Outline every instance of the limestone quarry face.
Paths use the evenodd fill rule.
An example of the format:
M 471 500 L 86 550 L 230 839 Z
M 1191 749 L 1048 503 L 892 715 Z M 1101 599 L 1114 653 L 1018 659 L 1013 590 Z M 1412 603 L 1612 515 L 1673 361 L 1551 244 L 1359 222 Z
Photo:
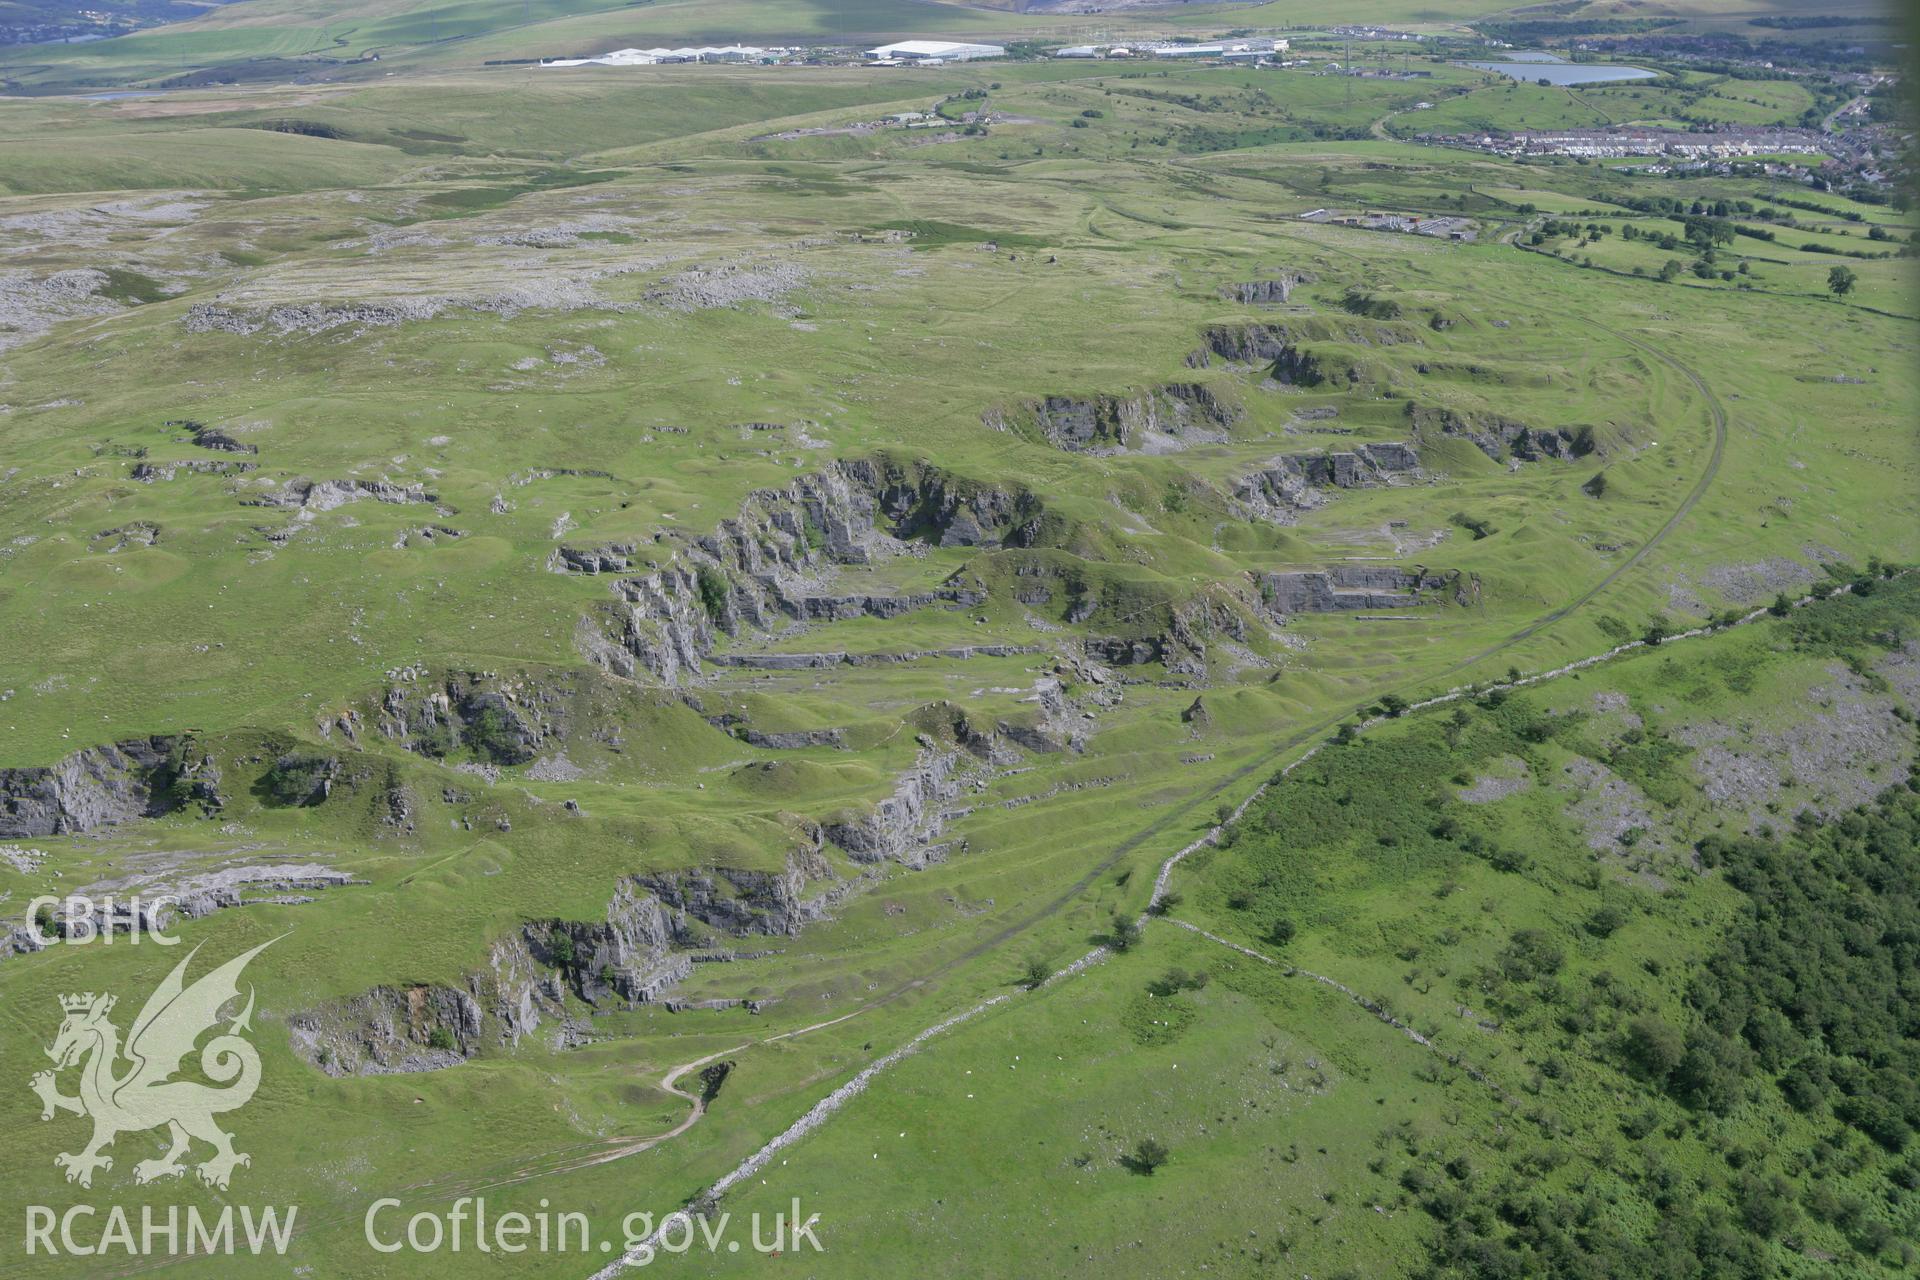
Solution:
M 135 819 L 167 813 L 193 798 L 218 805 L 218 773 L 210 761 L 186 760 L 187 740 L 176 736 L 154 736 L 83 749 L 50 766 L 0 769 L 0 838 L 23 838 L 83 833 Z
M 329 1075 L 380 1075 L 432 1070 L 461 1063 L 478 1050 L 485 1020 L 480 1003 L 469 991 L 454 987 L 420 985 L 408 987 L 380 986 L 335 1004 L 293 1015 L 289 1020 L 289 1034 L 295 1052 Z
M 628 572 L 633 568 L 636 545 L 631 543 L 611 543 L 596 547 L 579 547 L 563 546 L 555 550 L 549 558 L 547 567 L 551 572 L 595 574 Z
M 1409 402 L 1406 410 L 1409 421 L 1415 432 L 1424 435 L 1436 434 L 1466 438 L 1494 461 L 1536 461 L 1547 459 L 1565 460 L 1580 456 L 1592 448 L 1590 437 L 1584 443 L 1579 433 L 1564 427 L 1548 429 L 1536 428 L 1524 422 L 1491 413 L 1468 413 L 1445 407 L 1424 405 Z
M 834 817 L 822 824 L 821 835 L 857 862 L 874 863 L 893 860 L 914 868 L 924 867 L 939 855 L 934 843 L 945 827 L 944 807 L 961 793 L 965 772 L 958 752 L 928 746 L 924 747 L 915 766 L 904 774 L 892 793 L 867 811 Z
M 1410 481 L 1420 475 L 1419 455 L 1412 446 L 1401 441 L 1358 445 L 1349 450 L 1280 455 L 1258 470 L 1239 479 L 1234 486 L 1231 499 L 1242 517 L 1290 524 L 1300 511 L 1324 505 L 1331 491 L 1375 487 Z
M 1167 608 L 1164 629 L 1131 636 L 1087 636 L 1082 645 L 1087 661 L 1116 668 L 1161 663 L 1169 674 L 1204 680 L 1208 673 L 1209 640 L 1216 639 L 1244 642 L 1248 637 L 1247 619 L 1241 611 L 1222 599 L 1211 597 Z
M 566 690 L 553 680 L 502 679 L 471 672 L 450 672 L 436 680 L 414 679 L 392 682 L 383 694 L 375 717 L 381 735 L 420 754 L 438 758 L 464 751 L 489 764 L 510 766 L 534 761 L 547 739 L 565 737 L 569 699 Z
M 452 984 L 384 985 L 294 1014 L 288 1020 L 290 1043 L 298 1055 L 330 1075 L 373 1075 L 434 1070 L 457 1065 L 485 1051 L 510 1049 L 545 1028 L 554 1048 L 578 1044 L 586 1027 L 568 1000 L 587 1006 L 659 1001 L 700 962 L 733 959 L 732 942 L 755 937 L 792 937 L 807 923 L 822 917 L 835 896 L 830 888 L 809 898 L 808 888 L 831 880 L 831 869 L 817 850 L 801 848 L 776 872 L 710 867 L 636 874 L 617 882 L 602 921 L 535 920 L 490 945 L 487 965 Z
M 707 535 L 670 542 L 647 572 L 618 577 L 613 587 L 619 602 L 603 611 L 599 625 L 582 628 L 579 645 L 591 659 L 622 677 L 648 676 L 670 686 L 700 679 L 723 637 L 770 632 L 790 622 L 897 616 L 928 607 L 964 607 L 983 598 L 974 588 L 954 582 L 928 592 L 834 594 L 820 584 L 835 568 L 913 552 L 915 544 L 949 547 L 1021 546 L 1038 536 L 1045 514 L 1033 495 L 1006 487 L 973 484 L 935 469 L 871 459 L 842 462 L 785 487 L 750 494 L 739 511 Z M 562 551 L 563 570 L 626 573 L 603 567 L 633 554 Z M 791 658 L 798 667 L 813 655 L 760 655 L 770 662 Z
M 224 856 L 215 864 L 200 864 L 188 853 L 160 851 L 125 856 L 114 863 L 125 870 L 77 888 L 69 898 L 49 909 L 46 932 L 69 938 L 91 936 L 98 931 L 120 934 L 165 932 L 182 919 L 199 919 L 219 911 L 258 904 L 289 906 L 310 903 L 323 891 L 366 882 L 338 869 L 313 862 L 246 861 Z M 85 902 L 88 912 L 83 918 L 73 908 Z
M 1445 601 L 1466 604 L 1477 598 L 1478 586 L 1457 572 L 1445 573 L 1372 565 L 1340 565 L 1324 571 L 1267 573 L 1260 576 L 1262 599 L 1273 613 L 1280 615 L 1418 607 Z
M 1215 357 L 1234 363 L 1252 365 L 1273 362 L 1292 346 L 1291 334 L 1284 328 L 1255 323 L 1210 325 L 1202 333 L 1204 346 L 1189 357 L 1188 364 L 1203 368 Z
M 1402 324 L 1359 317 L 1314 316 L 1283 321 L 1242 321 L 1212 324 L 1200 330 L 1201 345 L 1187 355 L 1186 364 L 1192 368 L 1211 368 L 1218 360 L 1230 368 L 1257 371 L 1281 385 L 1334 390 L 1362 389 L 1386 376 L 1370 368 L 1362 355 L 1349 348 L 1389 347 L 1419 340 Z
M 564 549 L 548 566 L 562 572 L 613 573 L 616 601 L 579 625 L 574 641 L 581 653 L 617 676 L 685 687 L 708 679 L 715 668 L 801 670 L 947 659 L 1021 656 L 1045 651 L 1046 645 L 992 643 L 887 652 L 721 652 L 725 639 L 766 635 L 796 623 L 899 617 L 925 608 L 971 608 L 987 599 L 984 585 L 962 571 L 931 591 L 834 593 L 829 586 L 836 569 L 914 553 L 925 545 L 1025 551 L 1056 543 L 1067 531 L 1024 489 L 974 484 L 935 469 L 872 459 L 844 462 L 780 489 L 755 492 L 711 533 L 660 543 L 644 573 L 607 569 L 634 554 L 625 548 Z M 1088 639 L 1087 656 L 1113 666 L 1166 661 L 1174 674 L 1205 675 L 1207 630 L 1171 605 L 1140 623 L 1142 635 Z M 1417 458 L 1405 445 L 1369 445 L 1356 453 L 1275 459 L 1292 491 L 1304 496 L 1314 483 L 1358 485 L 1416 469 Z M 1098 611 L 1098 600 L 1082 586 L 1070 589 L 1069 625 L 1086 622 Z M 1245 616 L 1226 608 L 1217 624 L 1236 640 L 1245 637 Z M 1051 588 L 1025 585 L 1023 600 L 1051 599 Z M 1195 390 L 1191 404 L 1216 403 Z
M 166 425 L 183 429 L 190 433 L 182 440 L 197 447 L 214 451 L 238 454 L 256 455 L 260 452 L 258 446 L 241 441 L 229 432 L 196 421 L 180 420 Z
M 1299 272 L 1282 272 L 1268 278 L 1236 283 L 1221 287 L 1221 295 L 1230 301 L 1249 306 L 1267 306 L 1288 303 L 1294 288 L 1313 279 L 1310 274 Z
M 1203 346 L 1189 355 L 1187 362 L 1191 367 L 1207 367 L 1217 358 L 1233 366 L 1243 366 L 1261 370 L 1279 384 L 1314 388 L 1335 379 L 1334 367 L 1303 347 L 1286 328 L 1259 324 L 1212 325 L 1203 331 Z M 1350 364 L 1337 373 L 1339 380 L 1350 383 L 1360 381 L 1358 369 Z
M 1133 396 L 1097 395 L 1050 395 L 1022 406 L 1012 415 L 1013 421 L 1029 429 L 1054 446 L 1070 452 L 1109 455 L 1131 452 L 1157 453 L 1178 451 L 1197 443 L 1217 443 L 1228 439 L 1230 430 L 1245 416 L 1242 408 L 1206 383 L 1168 383 Z

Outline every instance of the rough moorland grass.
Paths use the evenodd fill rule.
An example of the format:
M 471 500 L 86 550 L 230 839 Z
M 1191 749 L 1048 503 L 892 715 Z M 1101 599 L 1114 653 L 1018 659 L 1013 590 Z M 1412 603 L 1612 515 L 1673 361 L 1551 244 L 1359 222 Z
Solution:
M 24 188 L 4 211 L 34 273 L 103 266 L 180 286 L 178 295 L 72 319 L 9 352 L 0 466 L 1 764 L 37 764 L 125 735 L 196 730 L 231 780 L 230 809 L 47 842 L 49 866 L 0 881 L 12 901 L 109 877 L 140 854 L 317 856 L 369 881 L 298 905 L 224 911 L 185 930 L 215 950 L 291 930 L 258 964 L 271 1105 L 242 1135 L 264 1187 L 317 1207 L 297 1265 L 359 1271 L 361 1191 L 418 1185 L 432 1197 L 536 1167 L 512 1206 L 562 1194 L 598 1211 L 671 1207 L 712 1181 L 862 1064 L 1015 977 L 1028 953 L 1066 959 L 1143 899 L 1154 868 L 1313 734 L 1379 699 L 1561 662 L 1739 602 L 1726 584 L 1918 554 L 1906 419 L 1915 400 L 1910 327 L 1855 306 L 1768 293 L 1712 292 L 1582 270 L 1496 242 L 1517 181 L 1582 207 L 1673 188 L 1585 166 L 1513 166 L 1394 142 L 1317 139 L 1234 147 L 1269 130 L 1359 130 L 1428 88 L 1241 70 L 979 67 L 909 75 L 711 68 L 545 80 L 526 70 L 100 104 L 7 102 L 2 113 Z M 560 1053 L 538 1043 L 407 1080 L 329 1080 L 292 1057 L 278 1018 L 379 983 L 456 982 L 529 917 L 601 920 L 618 877 L 694 865 L 776 870 L 827 814 L 884 799 L 935 712 L 1018 721 L 1054 654 L 781 673 L 703 688 L 703 708 L 607 681 L 567 756 L 587 776 L 541 782 L 516 765 L 496 785 L 367 732 L 345 743 L 340 713 L 371 721 L 390 672 L 414 663 L 560 679 L 584 673 L 574 628 L 614 599 L 606 579 L 548 572 L 553 549 L 707 533 L 752 490 L 878 450 L 1035 495 L 1041 547 L 935 549 L 841 581 L 922 590 L 963 569 L 992 589 L 978 609 L 830 624 L 756 645 L 825 650 L 1158 634 L 1178 604 L 1256 596 L 1246 574 L 1374 557 L 1479 577 L 1481 599 L 1390 622 L 1344 616 L 1210 624 L 1211 686 L 1190 689 L 1148 665 L 1077 751 L 1031 754 L 968 796 L 944 864 L 892 868 L 773 956 L 699 968 L 688 998 L 762 1001 L 762 1011 L 575 1011 L 608 1042 Z M 1218 1231 L 1156 1236 L 1146 1274 L 1213 1245 L 1248 1268 L 1292 1248 L 1303 1271 L 1398 1255 L 1426 1226 L 1397 1188 L 1408 1142 L 1379 1129 L 1420 1115 L 1518 1167 L 1487 1135 L 1522 1125 L 1333 991 L 1205 959 L 1206 947 L 1154 924 L 1147 953 L 1088 979 L 1084 1034 L 1036 1005 L 1006 1012 L 1041 1054 L 1112 1042 L 1078 1101 L 982 1119 L 1023 1158 L 947 1178 L 972 1217 L 936 1224 L 929 1257 L 1014 1203 L 1062 1196 L 1062 1232 L 1005 1246 L 1074 1269 L 1072 1243 L 1123 1269 L 1141 1195 L 1233 1185 Z M 1510 850 L 1540 833 L 1534 868 L 1510 873 L 1382 808 L 1397 844 L 1323 845 L 1324 895 L 1298 892 L 1299 952 L 1414 1007 L 1463 1053 L 1487 1047 L 1444 978 L 1397 956 L 1396 939 L 1459 930 L 1460 966 L 1491 966 L 1521 928 L 1561 930 L 1568 969 L 1677 1011 L 1679 981 L 1642 963 L 1700 953 L 1734 904 L 1711 880 L 1670 901 L 1644 882 L 1587 888 L 1588 848 L 1546 788 L 1461 824 Z M 1409 402 L 1595 433 L 1595 454 L 1510 468 L 1459 437 L 1427 439 L 1418 483 L 1344 493 L 1282 525 L 1246 519 L 1229 500 L 1236 480 L 1275 456 L 1406 437 Z M 1128 395 L 1198 381 L 1245 410 L 1225 436 L 1170 455 L 1080 456 L 982 416 L 1049 393 Z M 169 966 L 151 951 L 64 948 L 0 965 L 21 1020 L 0 1042 L 0 1075 L 38 1070 L 55 990 L 140 990 Z M 661 1131 L 679 1112 L 654 1084 L 670 1065 L 859 1010 L 836 1028 L 749 1049 L 714 1114 L 677 1141 L 608 1167 L 553 1172 L 596 1141 Z M 1209 324 L 1282 326 L 1354 386 L 1269 387 L 1264 370 L 1188 364 Z M 968 87 L 1026 123 L 932 145 L 919 132 L 755 142 L 776 131 L 869 120 Z M 1475 213 L 1488 231 L 1475 246 L 1300 223 L 1323 205 Z M 288 752 L 336 752 L 367 780 L 309 808 L 261 803 L 252 783 Z M 358 502 L 304 518 L 250 501 L 298 476 L 419 484 L 435 503 Z M 863 1199 L 891 1122 L 854 1129 L 809 1185 L 861 1191 L 847 1226 L 895 1232 Z M 1572 614 L 1538 627 L 1623 567 L 1698 486 L 1714 450 L 1709 405 L 1691 370 L 1729 414 L 1720 470 L 1668 539 Z M 763 728 L 845 727 L 848 749 L 753 749 L 704 718 L 740 708 Z M 1580 737 L 1529 742 L 1488 714 L 1473 732 L 1547 776 L 1600 749 Z M 1519 1095 L 1558 1042 L 1519 1014 L 1494 1066 Z M 1623 1082 L 1602 1051 L 1555 1107 L 1600 1117 Z M 1286 271 L 1314 276 L 1283 307 L 1244 309 L 1219 290 Z M 1144 993 L 1174 964 L 1214 975 L 1157 1020 Z M 78 1196 L 36 1155 L 6 1185 L 22 1203 Z M 258 472 L 135 480 L 137 463 L 252 461 Z M 260 453 L 221 455 L 185 440 L 184 418 L 219 426 Z M 1788 700 L 1815 681 L 1764 676 L 1752 652 L 1744 697 Z M 1150 1179 L 1112 1161 L 1143 1136 L 1175 1150 Z M 1651 792 L 1667 762 L 1614 750 L 1612 772 Z M 1401 308 L 1401 322 L 1361 322 L 1342 308 L 1349 287 Z M 1624 894 L 1632 918 L 1589 949 L 1583 921 Z M 200 303 L 268 326 L 248 335 L 186 322 Z M 1602 865 L 1666 877 L 1652 839 Z M 412 789 L 415 830 L 383 820 L 388 782 Z M 2 1118 L 43 1142 L 31 1096 L 13 1092 Z M 1382 740 L 1367 750 L 1417 773 L 1435 754 Z M 1070 624 L 1068 580 L 1097 588 L 1093 619 Z M 1276 1240 L 1265 1178 L 1286 1180 L 1287 1241 Z M 942 1127 L 926 1151 L 931 1186 L 960 1144 Z M 736 305 L 699 306 L 713 277 L 751 286 Z M 1220 931 L 1238 927 L 1201 882 L 1186 892 Z M 962 1067 L 1024 1081 L 995 1047 Z M 267 131 L 261 122 L 313 120 L 347 138 Z M 339 324 L 304 333 L 308 307 L 340 307 Z M 423 299 L 450 299 L 433 317 L 386 323 Z M 1202 1132 L 1232 1134 L 1214 1176 Z M 1674 1161 L 1709 1169 L 1688 1137 Z

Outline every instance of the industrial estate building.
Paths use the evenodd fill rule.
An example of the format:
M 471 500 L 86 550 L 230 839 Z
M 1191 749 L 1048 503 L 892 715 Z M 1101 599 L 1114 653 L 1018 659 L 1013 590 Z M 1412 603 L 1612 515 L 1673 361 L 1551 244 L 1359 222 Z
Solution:
M 739 45 L 641 49 L 627 48 L 588 58 L 572 58 L 543 61 L 540 65 L 547 67 L 568 67 L 588 65 L 617 66 L 644 66 L 683 63 L 768 63 L 780 61 L 790 51 Z
M 867 50 L 863 56 L 868 62 L 880 65 L 918 64 L 924 65 L 1005 57 L 1007 50 L 998 45 L 930 40 L 908 40 Z
M 820 50 L 761 47 L 733 44 L 717 46 L 626 48 L 592 56 L 545 59 L 539 64 L 544 67 L 608 66 L 621 67 L 689 63 L 768 64 L 819 58 Z M 1061 48 L 1050 56 L 1069 59 L 1150 57 L 1189 60 L 1266 62 L 1288 52 L 1287 39 L 1245 38 L 1206 43 L 1163 42 L 1128 45 L 1084 45 Z M 868 49 L 860 55 L 867 66 L 929 66 L 1007 57 L 1007 48 L 993 44 L 913 38 Z M 846 53 L 828 49 L 827 55 L 844 58 Z
M 1090 45 L 1068 46 L 1053 52 L 1052 57 L 1070 59 L 1149 57 L 1181 59 L 1240 61 L 1255 61 L 1286 53 L 1290 47 L 1287 39 L 1247 38 L 1211 43 L 1154 43 L 1131 45 Z

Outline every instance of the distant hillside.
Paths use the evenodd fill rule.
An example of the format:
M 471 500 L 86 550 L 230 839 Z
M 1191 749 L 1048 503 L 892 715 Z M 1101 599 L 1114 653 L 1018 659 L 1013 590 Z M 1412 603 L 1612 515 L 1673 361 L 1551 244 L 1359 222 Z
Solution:
M 208 4 L 186 4 L 173 0 L 0 0 L 0 46 L 74 40 L 86 41 L 130 33 L 141 28 L 192 18 L 219 0 L 209 0 Z
M 195 72 L 221 71 L 220 80 L 294 80 L 300 70 L 289 59 L 336 63 L 377 56 L 390 67 L 398 56 L 417 66 L 476 66 L 488 60 L 535 58 L 637 45 L 725 42 L 849 44 L 919 36 L 1008 37 L 1049 32 L 1060 18 L 921 0 L 479 0 L 342 0 L 245 0 L 157 29 L 142 29 L 132 22 L 112 30 L 123 38 L 0 49 L 0 78 L 12 91 L 57 92 L 159 82 Z M 169 0 L 120 0 L 170 18 L 189 11 Z M 71 14 L 79 0 L 27 0 Z

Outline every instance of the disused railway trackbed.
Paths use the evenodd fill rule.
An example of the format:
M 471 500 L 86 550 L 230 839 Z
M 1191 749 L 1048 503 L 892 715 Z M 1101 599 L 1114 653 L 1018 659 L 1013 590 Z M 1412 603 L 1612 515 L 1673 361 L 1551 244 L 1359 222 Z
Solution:
M 1668 366 L 1686 378 L 1707 405 L 1713 436 L 1708 462 L 1695 484 L 1663 525 L 1628 558 L 1575 599 L 1519 629 L 1479 653 L 1421 680 L 1444 679 L 1481 663 L 1564 619 L 1587 605 L 1642 562 L 1678 527 L 1711 487 L 1723 460 L 1729 425 L 1724 407 L 1700 373 L 1656 346 L 1590 320 L 1580 320 Z M 1170 810 L 1127 840 L 1049 903 L 922 976 L 862 1005 L 855 1014 L 886 1004 L 991 951 L 1066 908 L 1117 863 L 1200 804 L 1209 801 L 1327 731 L 1358 707 L 1323 719 L 1277 743 L 1209 789 Z M 774 1152 L 809 1134 L 861 1090 L 874 1073 L 916 1049 L 925 1039 L 1011 998 L 1003 993 L 971 1006 L 919 1032 L 902 1046 L 863 1070 L 852 1085 L 841 1086 L 763 1148 L 713 1184 L 703 1199 L 713 1200 L 764 1165 Z M 1173 868 L 1191 852 L 1214 841 L 1224 822 L 1166 859 L 1153 889 L 1156 902 L 1163 894 Z M 1035 989 L 1044 989 L 1103 960 L 1106 948 L 1097 947 Z M 638 1250 L 595 1272 L 592 1280 L 608 1280 L 642 1261 Z M 1365 1005 L 1366 1001 L 1346 987 L 1317 975 L 1307 975 L 1337 988 Z M 1226 821 L 1237 820 L 1254 797 L 1249 796 Z M 1469 1067 L 1469 1073 L 1497 1091 L 1496 1084 Z M 1589 665 L 1582 661 L 1560 669 L 1563 673 Z

